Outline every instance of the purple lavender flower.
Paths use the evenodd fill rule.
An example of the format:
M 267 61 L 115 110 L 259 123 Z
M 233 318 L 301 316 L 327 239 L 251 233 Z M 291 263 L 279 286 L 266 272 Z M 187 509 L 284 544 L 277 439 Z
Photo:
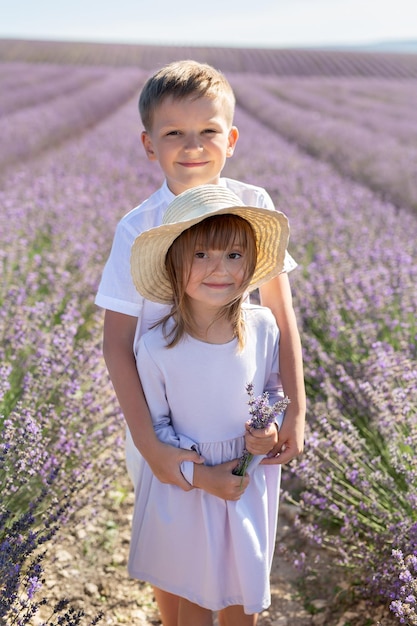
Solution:
M 250 428 L 260 429 L 264 429 L 274 422 L 279 415 L 285 410 L 290 401 L 287 396 L 272 405 L 269 404 L 269 393 L 265 392 L 259 396 L 255 397 L 253 391 L 253 383 L 247 383 L 246 388 L 249 395 L 248 405 L 250 406 L 249 412 L 251 416 L 250 423 Z M 237 467 L 233 470 L 233 474 L 240 476 L 244 476 L 251 461 L 254 455 L 245 449 L 240 459 Z

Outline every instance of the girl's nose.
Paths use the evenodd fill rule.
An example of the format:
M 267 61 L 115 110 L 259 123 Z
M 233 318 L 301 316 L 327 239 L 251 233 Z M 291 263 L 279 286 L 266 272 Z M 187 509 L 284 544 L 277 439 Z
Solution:
M 212 260 L 211 271 L 212 274 L 224 274 L 226 271 L 226 265 L 224 256 L 223 255 L 221 256 Z

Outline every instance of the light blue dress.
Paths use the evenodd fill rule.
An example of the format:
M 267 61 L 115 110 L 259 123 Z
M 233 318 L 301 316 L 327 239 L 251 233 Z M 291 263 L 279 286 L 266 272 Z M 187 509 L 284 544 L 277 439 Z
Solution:
M 130 575 L 211 610 L 219 610 L 230 605 L 242 605 L 247 614 L 258 613 L 270 605 L 270 571 L 275 543 L 280 483 L 280 465 L 258 465 L 262 457 L 255 457 L 249 468 L 250 484 L 239 501 L 226 501 L 196 488 L 187 492 L 175 486 L 164 484 L 154 477 L 148 465 L 143 459 L 135 492 L 135 503 L 129 564 Z M 282 396 L 278 367 L 279 330 L 270 310 L 254 305 L 244 305 L 246 341 L 243 350 L 239 352 L 236 340 L 221 345 L 205 343 L 188 336 L 173 348 L 167 348 L 160 326 L 142 336 L 137 352 L 138 369 L 157 435 L 162 441 L 184 448 L 196 448 L 209 466 L 238 458 L 243 452 L 245 423 L 250 418 L 246 383 L 253 382 L 255 396 L 268 390 L 271 404 Z M 188 462 L 181 467 L 187 479 L 192 482 L 193 464 Z

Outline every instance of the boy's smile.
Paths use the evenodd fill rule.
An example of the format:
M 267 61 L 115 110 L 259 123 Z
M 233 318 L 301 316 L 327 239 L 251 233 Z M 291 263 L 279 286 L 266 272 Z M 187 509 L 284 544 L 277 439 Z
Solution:
M 237 128 L 230 125 L 223 110 L 222 99 L 204 96 L 195 98 L 174 99 L 169 95 L 156 109 L 153 116 L 152 130 L 142 132 L 142 140 L 148 159 L 158 161 L 165 175 L 169 189 L 176 195 L 192 187 L 204 184 L 217 184 L 227 157 L 232 156 L 238 136 Z

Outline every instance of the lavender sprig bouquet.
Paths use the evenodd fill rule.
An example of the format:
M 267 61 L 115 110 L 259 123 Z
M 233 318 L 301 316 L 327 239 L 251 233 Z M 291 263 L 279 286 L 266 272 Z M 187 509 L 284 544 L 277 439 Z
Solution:
M 269 404 L 269 396 L 268 392 L 264 392 L 255 398 L 253 391 L 253 383 L 246 384 L 246 390 L 249 395 L 248 405 L 250 406 L 249 412 L 251 416 L 250 425 L 251 428 L 260 429 L 266 428 L 276 420 L 277 416 L 285 410 L 290 401 L 287 396 L 278 401 L 272 405 Z M 233 471 L 233 475 L 244 476 L 251 461 L 254 455 L 245 448 L 238 465 Z

